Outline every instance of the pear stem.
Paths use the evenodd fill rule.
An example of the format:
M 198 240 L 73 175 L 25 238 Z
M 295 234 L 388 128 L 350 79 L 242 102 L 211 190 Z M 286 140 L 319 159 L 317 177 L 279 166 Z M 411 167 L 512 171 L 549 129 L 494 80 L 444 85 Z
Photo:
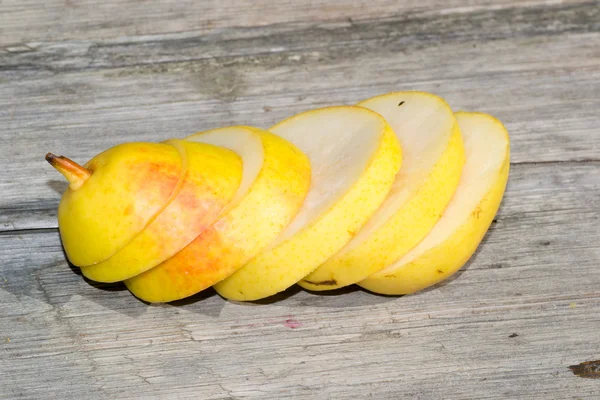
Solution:
M 70 189 L 75 190 L 79 189 L 91 175 L 91 171 L 66 157 L 62 156 L 57 156 L 51 153 L 45 155 L 45 159 L 67 179 L 70 184 Z

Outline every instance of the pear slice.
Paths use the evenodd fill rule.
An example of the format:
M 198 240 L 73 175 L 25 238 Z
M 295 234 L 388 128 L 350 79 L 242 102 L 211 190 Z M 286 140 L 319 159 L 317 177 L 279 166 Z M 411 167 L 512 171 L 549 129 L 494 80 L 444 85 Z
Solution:
M 413 293 L 435 284 L 449 277 L 461 268 L 473 254 L 487 231 L 500 205 L 507 182 L 510 164 L 509 138 L 506 129 L 498 120 L 487 114 L 459 112 L 456 116 L 463 135 L 466 153 L 466 162 L 459 186 L 453 198 L 439 221 L 424 240 L 397 262 L 362 281 L 358 284 L 366 289 L 377 293 L 395 295 Z
M 302 205 L 310 186 L 310 165 L 307 157 L 289 142 L 269 132 L 255 128 L 239 126 L 223 128 L 191 135 L 186 140 L 222 146 L 234 151 L 242 157 L 244 167 L 242 183 L 235 198 L 228 206 L 229 211 L 224 213 L 218 220 L 181 251 L 159 265 L 143 273 L 125 281 L 128 288 L 138 298 L 150 302 L 165 302 L 185 298 L 211 286 L 230 275 L 274 241 L 295 216 Z
M 76 266 L 90 265 L 105 260 L 122 248 L 146 227 L 164 208 L 176 193 L 185 173 L 180 155 L 171 145 L 153 143 L 124 143 L 109 149 L 97 155 L 82 167 L 66 158 L 47 154 L 46 159 L 72 183 L 63 195 L 58 210 L 58 219 L 61 238 L 68 259 Z
M 301 281 L 299 285 L 307 289 L 317 291 L 334 289 L 356 283 L 396 261 L 422 240 L 438 220 L 457 187 L 464 162 L 464 150 L 459 128 L 453 113 L 444 100 L 434 95 L 421 92 L 396 92 L 372 98 L 359 104 L 380 113 L 393 128 L 403 148 L 403 165 L 385 202 L 350 242 L 339 252 Z
M 242 176 L 242 162 L 239 156 L 232 151 L 216 146 L 179 140 L 166 141 L 180 153 L 186 172 L 180 188 L 174 197 L 152 222 L 120 250 L 110 257 L 93 265 L 81 267 L 83 275 L 92 280 L 103 282 L 115 282 L 130 278 L 159 264 L 179 251 L 192 241 L 199 234 L 214 222 L 234 196 L 240 185 Z
M 307 155 L 310 161 L 312 173 L 311 187 L 303 206 L 292 222 L 277 239 L 274 244 L 228 278 L 216 284 L 215 288 L 222 297 L 234 300 L 256 300 L 270 296 L 290 287 L 343 247 L 381 204 L 389 191 L 401 164 L 401 149 L 393 131 L 381 116 L 365 108 L 353 106 L 340 106 L 308 111 L 284 120 L 269 130 L 291 142 Z

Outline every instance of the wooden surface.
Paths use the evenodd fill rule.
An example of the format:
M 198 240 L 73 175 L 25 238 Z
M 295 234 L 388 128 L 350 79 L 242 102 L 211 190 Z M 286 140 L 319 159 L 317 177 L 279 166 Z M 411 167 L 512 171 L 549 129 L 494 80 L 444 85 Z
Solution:
M 365 399 L 597 399 L 600 392 L 600 380 L 576 376 L 568 367 L 600 358 L 600 2 L 594 1 L 330 1 L 180 1 L 2 0 L 0 12 L 0 399 L 152 399 Z M 119 142 L 180 137 L 211 127 L 244 123 L 265 127 L 294 113 L 323 105 L 352 103 L 376 94 L 409 89 L 432 91 L 446 98 L 454 109 L 490 112 L 505 122 L 512 139 L 512 170 L 503 207 L 475 257 L 453 280 L 416 295 L 397 298 L 373 295 L 354 287 L 326 296 L 293 288 L 269 301 L 247 304 L 229 303 L 210 291 L 174 304 L 151 306 L 134 299 L 122 286 L 89 283 L 67 265 L 57 233 L 56 208 L 65 184 L 42 158 L 48 150 L 82 161 Z

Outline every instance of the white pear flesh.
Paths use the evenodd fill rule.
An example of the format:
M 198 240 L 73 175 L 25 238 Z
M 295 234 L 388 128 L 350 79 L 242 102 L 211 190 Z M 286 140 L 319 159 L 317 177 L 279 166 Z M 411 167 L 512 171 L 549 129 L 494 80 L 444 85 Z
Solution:
M 150 302 L 166 302 L 185 298 L 201 291 L 226 278 L 272 243 L 295 216 L 302 205 L 310 186 L 310 165 L 307 157 L 289 142 L 265 130 L 244 126 L 235 126 L 199 133 L 185 139 L 224 147 L 240 155 L 244 165 L 243 177 L 238 191 L 217 221 L 203 231 L 187 246 L 172 257 L 155 267 L 126 281 L 127 288 L 140 299 Z
M 228 278 L 215 285 L 217 292 L 224 297 L 233 300 L 256 300 L 271 296 L 292 286 L 344 246 L 383 202 L 389 191 L 401 164 L 401 148 L 393 131 L 380 115 L 365 108 L 353 106 L 340 106 L 314 110 L 296 115 L 272 127 L 270 131 L 289 141 L 307 155 L 311 165 L 311 187 L 303 206 L 289 226 L 283 232 L 274 244 Z
M 396 261 L 418 243 L 432 229 L 450 200 L 458 184 L 464 161 L 464 150 L 460 133 L 454 114 L 445 101 L 437 96 L 422 92 L 395 92 L 366 100 L 358 104 L 377 112 L 385 118 L 396 134 L 403 148 L 403 164 L 390 193 L 384 203 L 357 234 L 343 249 L 298 283 L 304 288 L 317 291 L 334 289 L 356 283 Z
M 496 119 L 486 114 L 458 112 L 456 116 L 463 135 L 466 154 L 466 162 L 459 186 L 452 200 L 439 221 L 425 239 L 397 262 L 362 281 L 359 285 L 376 293 L 393 295 L 414 293 L 448 278 L 462 267 L 473 254 L 490 226 L 502 200 L 508 177 L 510 162 L 510 154 L 508 133 L 502 124 Z
M 264 162 L 264 156 L 263 144 L 259 137 L 251 130 L 244 126 L 232 126 L 199 133 L 188 136 L 185 140 L 199 143 L 203 143 L 226 148 L 238 154 L 242 160 L 243 167 L 241 183 L 233 199 L 225 208 L 222 212 L 223 215 L 238 205 L 247 194 L 255 181 L 263 166 Z

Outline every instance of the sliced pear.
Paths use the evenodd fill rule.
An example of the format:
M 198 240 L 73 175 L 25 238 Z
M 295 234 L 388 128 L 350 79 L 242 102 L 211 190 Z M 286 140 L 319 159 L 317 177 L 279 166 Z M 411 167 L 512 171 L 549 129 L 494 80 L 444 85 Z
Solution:
M 217 292 L 224 297 L 233 300 L 256 300 L 270 296 L 290 287 L 343 247 L 381 204 L 389 191 L 401 164 L 401 149 L 393 131 L 380 115 L 361 107 L 330 107 L 303 113 L 285 120 L 269 130 L 291 142 L 307 155 L 310 161 L 312 173 L 311 187 L 303 206 L 292 222 L 277 239 L 274 244 L 228 278 L 215 285 Z
M 90 265 L 106 259 L 113 255 L 142 231 L 169 202 L 177 191 L 182 179 L 184 172 L 180 155 L 173 147 L 165 144 L 147 143 L 124 143 L 109 149 L 97 155 L 82 167 L 63 157 L 50 156 L 48 160 L 71 181 L 73 177 L 69 176 L 69 171 L 88 171 L 89 175 L 77 181 L 77 185 L 72 184 L 63 195 L 58 210 L 58 220 L 62 242 L 68 258 L 76 266 Z
M 150 302 L 165 302 L 185 298 L 211 286 L 230 275 L 245 264 L 273 241 L 293 219 L 302 205 L 310 186 L 310 165 L 307 157 L 289 142 L 267 131 L 249 127 L 229 127 L 200 133 L 190 136 L 186 140 L 208 143 L 225 147 L 241 155 L 244 164 L 243 179 L 235 199 L 228 206 L 229 211 L 182 250 L 161 264 L 124 282 L 129 290 L 140 299 Z
M 175 196 L 150 224 L 114 255 L 94 265 L 81 267 L 82 272 L 87 278 L 102 282 L 114 282 L 128 279 L 157 265 L 172 256 L 183 248 L 215 221 L 233 197 L 240 186 L 242 174 L 242 162 L 239 156 L 230 150 L 211 145 L 178 140 L 172 140 L 165 142 L 177 149 L 185 163 L 186 172 L 181 186 Z
M 396 261 L 422 240 L 438 220 L 457 187 L 464 162 L 464 150 L 459 128 L 452 111 L 443 99 L 431 94 L 420 92 L 398 92 L 372 98 L 359 104 L 380 113 L 393 128 L 403 148 L 403 165 L 386 200 L 365 225 L 343 249 L 298 283 L 306 289 L 318 291 L 334 289 L 356 283 Z
M 458 112 L 456 116 L 463 135 L 466 152 L 466 162 L 459 186 L 453 198 L 438 223 L 423 241 L 397 262 L 362 281 L 358 284 L 368 290 L 382 294 L 396 295 L 413 293 L 435 284 L 449 277 L 461 268 L 473 254 L 487 231 L 500 205 L 507 182 L 510 164 L 508 133 L 502 124 L 491 116 L 485 114 Z

